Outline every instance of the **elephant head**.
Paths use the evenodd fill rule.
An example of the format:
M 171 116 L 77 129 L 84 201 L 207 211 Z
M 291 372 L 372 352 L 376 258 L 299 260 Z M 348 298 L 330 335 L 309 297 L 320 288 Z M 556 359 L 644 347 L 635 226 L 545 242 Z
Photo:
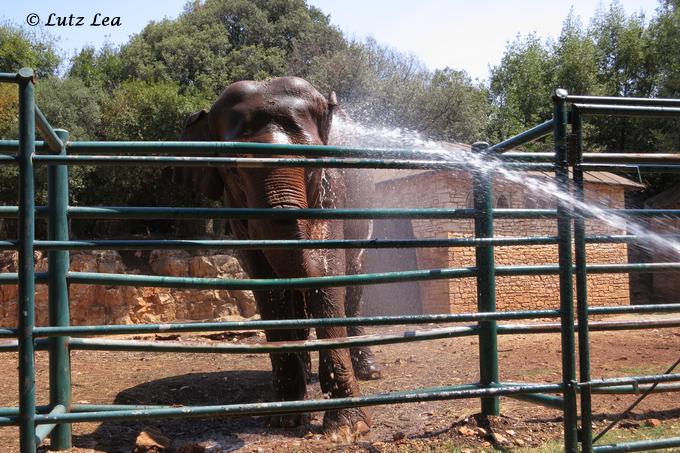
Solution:
M 188 119 L 182 136 L 182 140 L 275 143 L 286 144 L 326 145 L 328 141 L 337 101 L 334 92 L 325 98 L 305 80 L 294 77 L 281 77 L 262 82 L 242 81 L 228 85 L 209 110 L 195 113 Z M 175 171 L 175 181 L 193 187 L 212 199 L 223 198 L 227 206 L 241 208 L 275 208 L 344 207 L 347 200 L 345 172 L 334 169 L 308 169 L 300 167 L 237 168 L 180 168 Z M 358 256 L 340 249 L 324 250 L 295 249 L 246 250 L 241 256 L 243 267 L 251 278 L 291 278 L 339 275 L 357 267 L 345 260 Z M 308 313 L 315 317 L 340 317 L 345 315 L 346 294 L 359 301 L 362 293 L 341 288 L 322 288 L 312 291 L 254 291 L 262 319 L 300 318 Z M 342 239 L 346 235 L 343 222 L 318 219 L 266 219 L 230 220 L 232 231 L 238 239 Z M 320 351 L 319 379 L 323 391 L 334 397 L 348 397 L 360 394 L 348 349 Z M 290 353 L 271 354 L 275 395 L 278 400 L 302 399 L 305 395 L 305 355 Z M 324 421 L 325 430 L 334 432 L 339 429 L 360 432 L 368 429 L 369 420 L 363 409 L 341 409 L 327 412 Z M 267 330 L 268 341 L 289 341 L 307 338 L 306 330 Z M 348 336 L 345 327 L 317 328 L 317 338 L 334 338 Z M 299 423 L 305 419 L 298 415 L 276 417 L 275 423 L 286 426 Z M 363 349 L 358 353 L 363 359 L 372 358 L 368 349 Z M 245 153 L 241 157 L 253 156 Z
M 179 140 L 192 141 L 225 141 L 324 145 L 328 144 L 334 111 L 338 105 L 335 93 L 331 92 L 327 99 L 322 96 L 305 80 L 294 77 L 282 77 L 266 82 L 242 81 L 229 85 L 210 109 L 195 112 L 188 117 Z M 197 190 L 210 199 L 219 201 L 223 196 L 224 189 L 230 190 L 229 179 L 238 173 L 214 167 L 181 167 L 174 170 L 174 182 Z M 310 188 L 318 188 L 319 171 L 310 170 Z

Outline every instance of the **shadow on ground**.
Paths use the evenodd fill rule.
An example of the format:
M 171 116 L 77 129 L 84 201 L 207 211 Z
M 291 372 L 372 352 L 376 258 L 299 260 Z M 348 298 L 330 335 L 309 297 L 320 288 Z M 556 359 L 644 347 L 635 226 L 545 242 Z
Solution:
M 301 436 L 296 430 L 281 430 L 268 427 L 264 417 L 211 417 L 209 418 L 175 418 L 104 422 L 93 433 L 74 437 L 74 445 L 81 448 L 92 448 L 110 453 L 130 452 L 139 433 L 150 428 L 160 432 L 171 440 L 174 448 L 193 442 L 205 442 L 219 445 L 223 452 L 239 448 L 245 444 L 240 435 L 249 434 L 276 433 L 285 436 Z M 193 373 L 147 382 L 120 392 L 115 399 L 114 404 L 157 405 L 204 405 L 250 403 L 272 401 L 271 373 L 267 371 L 226 371 L 213 373 Z

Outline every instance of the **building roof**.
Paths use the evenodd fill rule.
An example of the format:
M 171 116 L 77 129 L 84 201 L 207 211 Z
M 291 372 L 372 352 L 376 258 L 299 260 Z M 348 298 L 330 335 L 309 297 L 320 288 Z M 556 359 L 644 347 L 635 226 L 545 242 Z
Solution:
M 584 180 L 589 183 L 611 185 L 616 185 L 632 189 L 641 189 L 645 187 L 643 184 L 621 176 L 609 172 L 593 171 L 584 173 Z M 411 170 L 396 170 L 387 169 L 383 170 L 375 170 L 373 178 L 374 184 L 378 184 L 390 181 L 394 181 L 413 176 L 428 173 L 440 172 L 445 170 L 415 169 Z M 528 174 L 535 177 L 553 177 L 549 172 L 529 171 Z M 570 170 L 570 177 L 573 175 Z
M 644 205 L 645 208 L 670 209 L 676 209 L 680 204 L 680 184 L 674 184 L 669 188 L 658 194 L 645 200 Z

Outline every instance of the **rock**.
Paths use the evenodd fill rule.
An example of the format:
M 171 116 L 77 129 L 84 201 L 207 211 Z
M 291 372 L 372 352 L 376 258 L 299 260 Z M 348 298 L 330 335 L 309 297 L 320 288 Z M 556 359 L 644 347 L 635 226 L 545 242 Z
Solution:
M 171 444 L 170 440 L 161 433 L 156 428 L 145 428 L 138 436 L 135 442 L 134 453 L 161 453 L 166 451 Z
M 188 274 L 190 257 L 189 253 L 183 250 L 153 250 L 150 255 L 149 263 L 153 272 L 158 275 L 171 276 L 187 276 Z
M 651 419 L 646 420 L 645 424 L 646 426 L 655 428 L 660 426 L 661 425 L 661 421 L 660 420 L 655 418 L 651 418 Z
M 481 427 L 477 427 L 476 431 L 480 437 L 486 437 L 488 433 L 487 430 Z
M 465 426 L 462 426 L 458 428 L 458 433 L 463 436 L 466 437 L 473 437 L 476 435 L 476 431 L 469 428 Z
M 398 441 L 402 440 L 406 437 L 404 432 L 400 431 L 396 431 L 398 432 L 393 433 L 393 441 L 397 442 Z
M 502 446 L 508 445 L 512 444 L 511 443 L 506 437 L 499 433 L 492 433 L 492 438 L 495 444 Z
M 155 323 L 165 323 L 181 321 L 228 321 L 254 317 L 258 312 L 252 291 L 203 290 L 118 286 L 72 284 L 69 289 L 69 297 L 72 325 Z M 226 254 L 206 255 L 190 254 L 185 251 L 164 251 L 157 250 L 150 253 L 149 264 L 155 274 L 223 278 L 247 278 L 236 257 Z M 71 252 L 70 271 L 130 274 L 149 273 L 148 270 L 127 268 L 121 255 L 115 251 Z M 0 285 L 0 325 L 15 325 L 17 321 L 17 286 Z M 48 324 L 48 291 L 46 285 L 36 285 L 36 325 L 43 326 Z M 18 254 L 14 252 L 2 252 L 0 256 L 0 272 L 16 272 Z M 37 251 L 35 255 L 36 271 L 48 270 L 47 255 Z
M 254 295 L 251 290 L 235 290 L 230 292 L 235 301 L 241 315 L 241 316 L 249 318 L 257 314 L 258 311 Z
M 196 256 L 191 258 L 191 260 L 189 263 L 189 272 L 191 276 L 196 277 L 214 278 L 218 276 L 219 272 L 213 261 L 207 256 Z

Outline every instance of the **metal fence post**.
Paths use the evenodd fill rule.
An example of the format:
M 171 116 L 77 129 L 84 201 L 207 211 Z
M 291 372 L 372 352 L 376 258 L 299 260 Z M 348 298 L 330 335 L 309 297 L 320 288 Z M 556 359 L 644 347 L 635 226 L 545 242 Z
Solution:
M 574 219 L 574 232 L 576 283 L 577 314 L 579 327 L 578 334 L 579 374 L 580 382 L 586 382 L 590 380 L 590 362 L 588 317 L 587 282 L 587 273 L 586 269 L 587 259 L 585 237 L 586 232 L 585 217 L 578 212 Z M 577 201 L 585 202 L 584 175 L 581 165 L 582 161 L 583 143 L 582 118 L 577 108 L 572 108 L 572 133 L 576 139 L 569 145 L 574 147 L 573 154 L 576 159 L 573 171 L 573 177 L 575 188 L 575 196 Z M 590 387 L 585 387 L 580 390 L 581 412 L 581 433 L 580 440 L 583 453 L 591 453 L 593 445 L 592 429 L 592 410 L 591 391 Z
M 66 277 L 69 267 L 69 251 L 53 250 L 48 252 L 49 274 L 49 318 L 50 326 L 68 326 L 70 322 L 70 316 L 68 292 Z M 49 220 L 48 239 L 53 240 L 69 240 L 67 212 L 69 192 L 68 181 L 68 167 L 64 165 L 53 165 L 48 168 L 48 190 Z M 65 336 L 50 337 L 49 352 L 50 407 L 61 405 L 68 411 L 71 404 L 71 378 L 70 359 L 68 342 L 69 338 Z M 71 448 L 71 424 L 60 424 L 54 428 L 51 434 L 51 450 L 65 450 Z M 66 143 L 70 134 L 65 130 L 56 128 L 55 132 L 64 145 L 59 152 L 54 154 L 66 155 Z
M 34 71 L 29 68 L 22 68 L 19 72 L 19 148 L 18 152 L 19 170 L 19 186 L 18 201 L 19 207 L 18 230 L 18 328 L 19 366 L 19 405 L 20 449 L 21 453 L 34 453 L 36 449 L 35 430 L 36 401 L 35 388 L 35 366 L 33 330 L 35 325 L 34 293 L 35 289 L 34 270 L 34 243 L 35 221 L 33 157 L 35 148 Z
M 473 174 L 473 191 L 475 214 L 475 238 L 493 238 L 493 173 L 489 170 L 478 169 Z M 476 245 L 477 289 L 478 312 L 496 312 L 495 272 L 494 253 L 493 245 Z M 497 346 L 497 322 L 493 321 L 480 321 L 479 347 L 480 361 L 480 385 L 489 387 L 499 383 L 498 353 Z M 482 415 L 500 415 L 499 397 L 481 399 Z M 484 142 L 477 142 L 471 146 L 474 152 L 484 153 L 489 144 Z
M 560 296 L 562 367 L 564 394 L 564 447 L 566 452 L 576 453 L 578 449 L 577 434 L 577 416 L 575 382 L 576 377 L 575 368 L 575 344 L 572 253 L 572 210 L 568 203 L 560 199 L 557 208 L 558 255 Z M 555 127 L 554 132 L 554 138 L 556 165 L 555 177 L 559 191 L 570 195 L 569 167 L 567 139 L 568 114 L 566 104 L 567 91 L 562 89 L 557 89 L 553 95 Z

